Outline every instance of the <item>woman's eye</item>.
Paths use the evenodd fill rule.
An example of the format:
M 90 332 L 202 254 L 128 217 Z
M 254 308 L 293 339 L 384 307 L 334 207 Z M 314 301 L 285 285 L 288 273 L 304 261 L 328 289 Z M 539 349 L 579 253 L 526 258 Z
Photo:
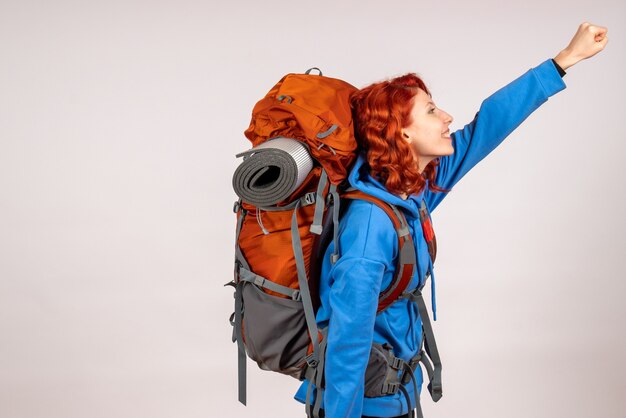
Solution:
M 435 108 L 430 109 L 430 110 L 429 114 L 430 113 L 434 112 Z

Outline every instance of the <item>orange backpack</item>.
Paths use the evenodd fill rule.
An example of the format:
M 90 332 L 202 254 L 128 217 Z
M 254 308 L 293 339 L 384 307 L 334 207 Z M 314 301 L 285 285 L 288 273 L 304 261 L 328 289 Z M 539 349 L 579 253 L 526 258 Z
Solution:
M 383 310 L 402 294 L 411 280 L 415 263 L 415 251 L 404 215 L 397 208 L 362 192 L 345 188 L 346 178 L 356 157 L 357 144 L 354 135 L 349 98 L 356 88 L 344 81 L 319 75 L 310 74 L 312 68 L 304 74 L 287 74 L 253 108 L 251 124 L 244 134 L 252 143 L 253 149 L 237 155 L 245 158 L 233 177 L 233 187 L 240 198 L 233 207 L 237 217 L 234 280 L 226 284 L 235 287 L 235 310 L 230 319 L 233 329 L 233 341 L 238 344 L 239 402 L 246 404 L 246 355 L 256 361 L 260 368 L 290 375 L 301 380 L 305 377 L 320 380 L 323 372 L 324 337 L 317 327 L 315 316 L 319 305 L 318 284 L 322 258 L 330 240 L 334 238 L 335 250 L 330 260 L 333 264 L 339 258 L 338 224 L 340 212 L 340 199 L 365 199 L 381 207 L 390 217 L 398 234 L 400 254 L 396 276 L 391 285 L 381 293 L 378 310 Z M 310 171 L 299 170 L 310 157 Z

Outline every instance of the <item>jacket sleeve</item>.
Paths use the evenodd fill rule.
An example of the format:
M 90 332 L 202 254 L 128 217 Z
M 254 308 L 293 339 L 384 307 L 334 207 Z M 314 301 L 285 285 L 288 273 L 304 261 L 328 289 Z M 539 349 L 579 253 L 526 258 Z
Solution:
M 504 87 L 500 89 L 483 101 L 472 122 L 452 134 L 454 151 L 452 155 L 441 157 L 434 184 L 447 189 L 452 189 L 460 179 L 493 150 L 534 111 L 547 101 L 549 97 L 567 88 L 553 60 L 548 59 L 536 67 L 531 69 Z M 425 197 L 430 211 L 434 210 L 447 193 L 429 193 Z
M 324 400 L 325 416 L 329 418 L 361 418 L 364 395 L 364 378 L 373 339 L 378 298 L 382 282 L 397 249 L 397 238 L 391 222 L 386 214 L 382 210 L 367 202 L 355 201 L 342 219 L 340 242 L 341 257 L 330 271 L 330 280 L 329 301 L 330 309 L 325 366 L 325 381 Z

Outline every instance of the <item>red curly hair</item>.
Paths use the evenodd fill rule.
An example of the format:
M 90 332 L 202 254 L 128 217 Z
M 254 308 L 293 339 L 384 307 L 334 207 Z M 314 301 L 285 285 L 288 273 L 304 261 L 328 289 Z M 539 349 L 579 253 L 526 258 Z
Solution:
M 420 175 L 412 150 L 406 141 L 402 138 L 401 131 L 412 123 L 411 110 L 419 87 L 431 97 L 433 97 L 420 77 L 412 72 L 402 76 L 370 85 L 354 93 L 350 98 L 357 142 L 361 149 L 365 151 L 371 175 L 383 184 L 391 193 L 399 195 L 405 193 L 409 195 L 419 193 L 425 186 L 428 179 L 429 190 L 437 192 L 445 192 L 449 191 L 434 184 L 439 159 L 432 160 Z

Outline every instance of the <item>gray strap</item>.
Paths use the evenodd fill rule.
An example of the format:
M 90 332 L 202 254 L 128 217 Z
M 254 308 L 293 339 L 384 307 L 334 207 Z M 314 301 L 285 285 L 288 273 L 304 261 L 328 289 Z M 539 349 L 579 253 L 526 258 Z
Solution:
M 247 211 L 241 208 L 241 212 L 239 218 L 237 222 L 236 236 L 235 240 L 236 244 L 235 252 L 236 250 L 236 262 L 238 261 L 242 266 L 249 270 L 250 269 L 246 259 L 245 258 L 242 253 L 238 243 L 239 237 L 242 227 Z M 237 277 L 235 277 L 235 282 L 237 281 Z
M 421 407 L 421 403 L 419 391 L 417 387 L 416 379 L 414 374 L 413 371 L 410 366 L 407 365 L 405 369 L 408 374 L 409 374 L 414 390 L 416 404 L 415 405 L 415 409 L 417 413 L 417 418 L 423 418 L 423 413 Z M 409 407 L 410 411 L 414 408 Z
M 398 387 L 400 391 L 401 391 L 405 398 L 407 405 L 408 410 L 409 412 L 413 409 L 412 407 L 410 398 L 407 391 L 404 386 L 401 385 Z
M 335 184 L 331 184 L 329 191 L 332 197 L 333 201 L 333 232 L 334 252 L 331 256 L 331 264 L 334 264 L 338 259 L 340 255 L 338 234 L 339 232 L 339 222 L 340 204 L 340 200 L 339 195 L 337 191 L 337 187 Z
M 307 415 L 307 418 L 312 418 L 311 402 L 311 398 L 313 387 L 313 380 L 309 380 L 309 384 L 308 384 L 305 402 L 305 411 Z
M 410 231 L 409 230 L 408 225 L 405 220 L 405 218 L 400 211 L 395 205 L 391 204 L 390 205 L 391 207 L 396 216 L 400 221 L 401 227 L 397 230 L 397 234 L 401 237 L 405 237 L 405 236 L 409 235 Z
M 257 208 L 267 212 L 274 212 L 287 211 L 293 210 L 299 202 L 301 208 L 302 207 L 307 206 L 316 202 L 316 193 L 314 192 L 307 193 L 299 199 L 292 202 L 286 205 L 282 206 L 257 206 Z
M 405 217 L 395 205 L 390 205 L 400 222 L 400 228 L 396 231 L 400 238 L 407 237 L 409 238 L 404 238 L 404 245 L 403 245 L 399 255 L 399 264 L 401 267 L 397 277 L 402 276 L 405 265 L 416 265 L 416 253 L 415 246 L 412 239 L 410 239 L 409 234 L 410 234 L 407 222 Z M 395 285 L 391 290 L 395 289 Z
M 434 372 L 433 366 L 430 362 L 430 361 L 426 355 L 426 353 L 422 352 L 422 356 L 420 359 L 420 361 L 424 366 L 427 372 L 429 380 L 429 382 L 433 380 Z
M 397 230 L 397 235 L 398 233 L 399 237 L 404 237 L 408 235 L 409 235 L 410 231 L 409 232 L 408 226 L 403 226 Z
M 313 349 L 312 357 L 307 359 L 307 363 L 316 367 L 319 358 L 318 355 L 319 346 L 318 339 L 318 329 L 309 289 L 304 259 L 301 242 L 297 219 L 297 212 L 300 205 L 297 205 L 293 212 L 291 229 L 292 243 L 297 270 L 299 287 L 305 314 L 305 318 L 312 343 Z
M 242 335 L 242 313 L 243 309 L 242 290 L 242 283 L 238 283 L 235 294 L 235 326 L 238 351 L 238 400 L 244 405 L 246 405 L 246 355 Z
M 312 418 L 320 418 L 320 413 L 322 397 L 322 390 L 321 388 L 316 386 L 315 395 L 315 399 L 313 407 L 313 413 Z M 322 374 L 318 372 L 318 376 Z
M 320 344 L 320 359 L 318 364 L 316 368 L 316 373 L 315 380 L 316 390 L 314 407 L 313 412 L 313 418 L 319 418 L 319 413 L 321 408 L 322 400 L 322 388 L 324 385 L 323 379 L 324 375 L 325 359 L 325 355 L 327 340 L 327 327 L 321 331 L 322 335 L 322 340 Z
M 399 255 L 399 263 L 404 266 L 409 264 L 416 265 L 416 256 L 415 247 L 412 241 L 405 240 L 405 242 Z
M 314 382 L 315 380 L 316 373 L 316 369 L 312 367 L 306 367 L 305 370 L 304 375 L 305 379 L 311 382 Z
M 313 222 L 310 228 L 311 233 L 318 235 L 322 234 L 322 224 L 323 216 L 325 205 L 325 200 L 323 197 L 324 190 L 325 190 L 328 179 L 326 171 L 322 167 L 322 172 L 319 181 L 316 194 L 316 203 Z
M 416 266 L 416 252 L 414 244 L 411 238 L 404 238 L 404 244 L 400 252 L 399 257 L 398 263 L 400 267 L 396 276 L 401 278 L 404 273 L 405 266 L 410 265 Z M 395 280 L 392 284 L 390 288 L 386 290 L 385 295 L 388 295 L 392 293 L 400 283 L 400 280 Z M 406 229 L 408 230 L 403 216 L 399 218 L 403 226 L 398 230 L 399 235 L 401 230 Z M 411 296 L 405 292 L 399 298 L 407 297 Z M 392 209 L 395 206 L 391 205 Z
M 294 300 L 300 300 L 300 290 L 291 288 L 273 282 L 245 268 L 241 267 L 240 270 L 240 281 L 250 282 L 255 284 L 259 286 L 281 294 L 291 298 Z
M 433 375 L 428 386 L 429 391 L 434 402 L 437 402 L 442 396 L 442 375 L 441 377 L 442 367 L 441 360 L 438 351 L 431 323 L 428 314 L 426 305 L 421 292 L 417 289 L 411 293 L 411 299 L 417 303 L 420 316 L 422 320 L 425 339 L 426 350 L 432 360 L 434 366 Z
M 319 139 L 323 139 L 327 137 L 332 133 L 338 128 L 338 125 L 334 124 L 326 131 L 322 132 L 321 132 L 316 135 L 317 138 Z
M 236 285 L 235 296 L 235 315 L 234 328 L 238 349 L 238 398 L 241 403 L 246 405 L 246 356 L 242 333 L 242 323 L 243 303 L 241 290 L 242 285 L 239 281 L 240 272 L 242 268 L 249 269 L 249 266 L 239 247 L 238 241 L 244 219 L 247 213 L 247 211 L 240 207 L 240 215 L 237 223 L 236 236 L 236 244 L 235 249 L 236 253 L 235 268 L 235 281 Z
M 421 362 L 427 370 L 429 380 L 431 380 L 433 375 L 433 368 L 424 351 L 420 348 L 420 352 L 407 363 L 414 373 Z M 409 383 L 409 377 L 408 373 L 405 373 L 402 378 L 402 383 L 405 384 Z M 423 339 L 422 342 L 423 345 Z

